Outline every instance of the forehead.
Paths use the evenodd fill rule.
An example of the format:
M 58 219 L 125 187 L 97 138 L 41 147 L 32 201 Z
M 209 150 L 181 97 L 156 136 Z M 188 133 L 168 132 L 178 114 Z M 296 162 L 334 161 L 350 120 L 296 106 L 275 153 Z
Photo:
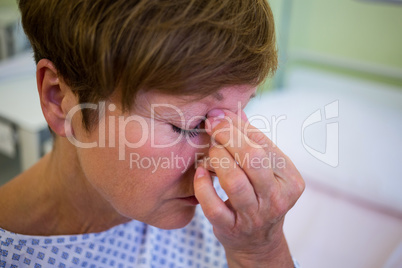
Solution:
M 176 96 L 158 92 L 157 91 L 153 91 L 142 93 L 138 96 L 138 105 L 142 108 L 153 108 L 156 112 L 168 115 L 171 113 L 178 113 L 174 110 L 179 110 L 188 115 L 197 115 L 206 114 L 208 110 L 217 109 L 227 109 L 235 112 L 240 108 L 244 108 L 251 98 L 255 96 L 257 86 L 243 85 L 241 86 L 235 86 L 225 87 L 203 98 L 198 98 L 194 96 Z
M 188 95 L 173 95 L 160 92 L 156 91 L 151 91 L 140 94 L 142 98 L 146 98 L 149 103 L 167 103 L 185 106 L 189 104 L 198 103 L 210 103 L 221 102 L 227 104 L 234 102 L 241 101 L 247 101 L 251 98 L 255 96 L 257 86 L 244 85 L 239 86 L 230 86 L 222 88 L 211 94 L 204 97 L 197 96 L 197 94 L 186 96 Z

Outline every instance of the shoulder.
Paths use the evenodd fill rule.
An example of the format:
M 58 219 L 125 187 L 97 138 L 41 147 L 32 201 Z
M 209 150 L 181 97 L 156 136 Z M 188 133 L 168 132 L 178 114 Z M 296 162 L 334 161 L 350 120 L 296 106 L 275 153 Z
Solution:
M 47 211 L 56 211 L 55 209 L 51 210 L 53 202 L 43 195 L 40 186 L 35 185 L 34 178 L 29 176 L 29 170 L 26 172 L 21 174 L 4 185 L 0 189 L 0 228 L 2 228 L 17 233 L 27 234 L 36 233 L 42 233 L 44 228 L 51 224 L 51 215 Z

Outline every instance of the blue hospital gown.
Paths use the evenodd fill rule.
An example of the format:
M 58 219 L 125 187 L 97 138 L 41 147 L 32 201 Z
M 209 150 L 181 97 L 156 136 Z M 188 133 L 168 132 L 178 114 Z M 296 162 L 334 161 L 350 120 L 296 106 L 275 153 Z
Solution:
M 45 236 L 29 236 L 16 234 L 0 229 L 0 267 L 113 267 L 227 267 L 224 249 L 214 236 L 211 226 L 197 207 L 196 214 L 191 223 L 184 228 L 172 230 L 162 230 L 135 220 L 114 227 L 104 232 L 79 235 Z
M 144 267 L 181 267 L 185 268 L 190 267 L 210 268 L 215 267 L 227 267 L 224 248 L 214 236 L 212 226 L 203 214 L 199 205 L 194 217 L 190 223 L 184 228 L 171 230 L 165 230 L 154 227 L 135 220 L 114 227 L 104 232 L 75 235 L 41 236 L 31 236 L 12 233 L 0 228 L 0 267 L 12 268 L 17 267 L 33 267 L 37 268 L 54 267 Z M 296 261 L 294 267 L 298 267 Z

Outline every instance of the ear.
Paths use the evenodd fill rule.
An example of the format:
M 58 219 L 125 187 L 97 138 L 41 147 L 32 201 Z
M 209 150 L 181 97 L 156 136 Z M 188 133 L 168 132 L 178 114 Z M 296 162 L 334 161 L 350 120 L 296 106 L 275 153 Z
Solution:
M 71 90 L 63 81 L 59 76 L 57 70 L 52 62 L 46 59 L 42 59 L 38 62 L 36 74 L 37 85 L 41 106 L 44 116 L 50 128 L 59 136 L 65 137 L 68 130 L 65 129 L 65 124 L 68 112 L 75 104 L 78 104 L 77 99 Z

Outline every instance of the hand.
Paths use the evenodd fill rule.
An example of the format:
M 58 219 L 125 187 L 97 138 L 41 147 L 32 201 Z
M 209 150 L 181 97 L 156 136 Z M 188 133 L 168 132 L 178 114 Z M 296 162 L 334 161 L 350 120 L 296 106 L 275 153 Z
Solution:
M 195 176 L 194 182 L 195 194 L 203 210 L 205 215 L 214 227 L 214 233 L 225 249 L 229 265 L 240 267 L 293 267 L 290 255 L 282 229 L 285 214 L 293 206 L 304 190 L 304 181 L 292 162 L 279 148 L 261 132 L 249 124 L 243 111 L 242 119 L 230 111 L 214 110 L 215 117 L 208 116 L 206 123 L 206 132 L 218 143 L 209 149 L 209 162 L 217 175 L 221 186 L 228 196 L 228 200 L 224 202 L 220 199 L 214 190 L 210 174 L 204 167 L 198 167 Z

